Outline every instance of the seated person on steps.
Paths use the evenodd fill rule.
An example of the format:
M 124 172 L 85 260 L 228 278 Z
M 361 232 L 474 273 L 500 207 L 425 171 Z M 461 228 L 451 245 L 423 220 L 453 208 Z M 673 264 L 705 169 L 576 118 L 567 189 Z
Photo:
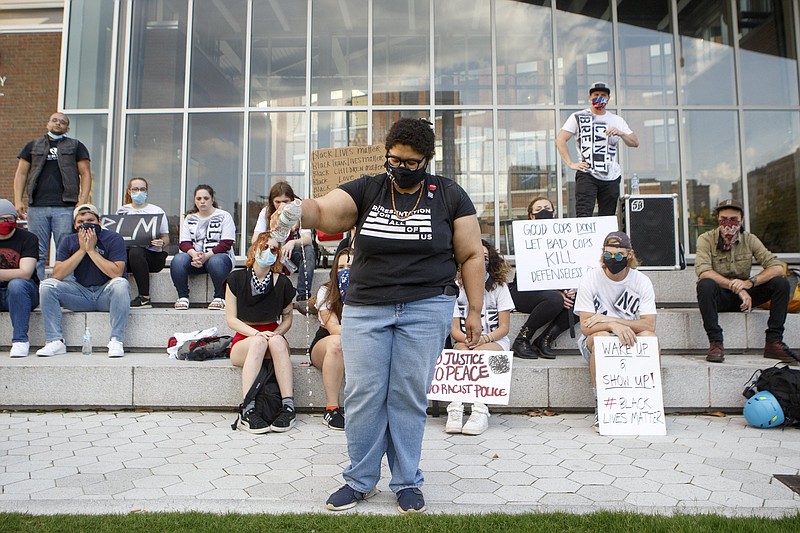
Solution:
M 74 226 L 77 232 L 66 236 L 59 246 L 52 276 L 41 283 L 40 288 L 41 311 L 44 321 L 46 345 L 36 352 L 38 356 L 46 357 L 63 354 L 67 351 L 62 330 L 62 308 L 80 312 L 100 311 L 109 312 L 111 327 L 111 333 L 108 348 L 108 357 L 120 357 L 124 355 L 123 341 L 128 318 L 130 301 L 129 284 L 125 275 L 126 251 L 123 237 L 115 232 L 101 229 L 99 210 L 93 204 L 82 204 L 74 209 Z
M 790 297 L 788 281 L 784 278 L 785 266 L 763 244 L 756 236 L 742 229 L 744 211 L 740 203 L 734 200 L 723 200 L 715 209 L 714 214 L 719 226 L 699 236 L 697 241 L 695 267 L 697 278 L 697 298 L 709 344 L 706 361 L 720 363 L 724 361 L 723 331 L 718 322 L 718 312 L 748 311 L 766 301 L 771 301 L 763 356 L 795 364 L 800 358 L 783 341 L 784 324 Z M 750 275 L 753 257 L 764 269 L 755 276 Z

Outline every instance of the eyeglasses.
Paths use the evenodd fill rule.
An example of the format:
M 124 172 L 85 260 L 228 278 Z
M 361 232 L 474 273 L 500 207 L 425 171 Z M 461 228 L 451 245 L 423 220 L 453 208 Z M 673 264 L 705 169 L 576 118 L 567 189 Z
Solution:
M 609 260 L 613 257 L 616 261 L 620 261 L 624 259 L 628 259 L 626 258 L 628 257 L 620 252 L 613 254 L 610 252 L 604 252 L 602 256 L 604 260 Z
M 134 193 L 139 192 L 147 192 L 147 188 L 145 187 L 134 187 L 130 188 L 130 191 Z
M 58 117 L 54 117 L 50 119 L 50 122 L 63 124 L 64 125 L 68 125 L 69 123 L 69 121 L 64 119 L 56 118 Z
M 417 170 L 426 160 L 425 158 L 419 159 L 407 158 L 409 159 L 402 159 L 398 157 L 393 155 L 388 154 L 385 156 L 387 161 L 390 166 L 395 167 L 403 166 L 409 170 Z

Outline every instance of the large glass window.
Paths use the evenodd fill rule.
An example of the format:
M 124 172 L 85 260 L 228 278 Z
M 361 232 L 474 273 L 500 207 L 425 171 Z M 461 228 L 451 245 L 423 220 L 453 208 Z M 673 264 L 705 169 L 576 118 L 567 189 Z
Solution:
M 496 16 L 497 82 L 498 104 L 524 104 L 537 105 L 554 103 L 552 40 L 552 12 L 550 0 L 533 0 L 525 3 L 513 0 L 498 0 L 496 4 Z
M 67 50 L 67 65 L 65 84 L 65 104 L 66 108 L 101 109 L 107 108 L 109 104 L 109 91 L 113 29 L 114 3 L 101 0 L 72 0 L 70 7 L 70 17 Z
M 343 112 L 313 112 L 311 118 L 311 151 L 320 148 L 336 148 L 350 146 L 367 145 L 368 135 L 367 111 L 347 111 Z
M 434 4 L 435 38 L 435 79 L 436 103 L 445 105 L 464 104 L 492 104 L 492 84 L 490 22 L 490 3 L 483 0 L 437 0 Z
M 716 105 L 735 104 L 735 82 L 730 4 L 729 0 L 690 0 L 678 3 L 678 23 L 682 53 L 679 63 L 681 71 L 682 89 L 685 104 L 709 104 Z
M 618 92 L 619 101 L 624 104 L 651 105 L 670 105 L 676 103 L 674 56 L 671 18 L 668 0 L 643 0 L 631 1 L 617 0 L 618 29 L 620 56 L 620 86 Z
M 289 182 L 296 194 L 304 197 L 308 195 L 305 189 L 306 148 L 305 113 L 299 112 L 273 113 L 265 113 L 250 114 L 248 179 L 246 241 L 250 239 L 260 210 L 266 205 L 271 187 L 279 181 Z
M 108 154 L 108 115 L 84 115 L 72 114 L 70 118 L 70 127 L 69 136 L 79 140 L 86 146 L 89 152 L 91 161 L 91 170 L 93 178 L 92 185 L 91 201 L 96 203 L 101 210 L 108 211 L 112 209 L 116 210 L 116 206 L 113 202 L 109 206 L 107 200 L 111 184 L 107 174 Z
M 738 14 L 740 66 L 742 73 L 742 96 L 745 104 L 759 104 L 798 105 L 798 89 L 796 43 L 793 21 L 793 6 L 797 3 L 790 0 L 739 0 L 739 10 Z
M 430 55 L 429 41 L 430 21 L 428 0 L 409 0 L 405 3 L 394 0 L 375 0 L 373 6 L 373 103 L 377 105 L 424 105 L 429 103 L 430 87 Z
M 315 0 L 312 5 L 312 50 L 311 79 L 312 104 L 324 106 L 335 105 L 339 106 L 352 105 L 354 99 L 367 94 L 368 46 L 368 9 L 367 0 Z
M 193 205 L 193 191 L 196 186 L 202 184 L 210 185 L 215 191 L 216 200 L 220 208 L 231 213 L 237 225 L 237 242 L 242 246 L 236 253 L 245 254 L 247 246 L 241 235 L 242 229 L 239 223 L 241 206 L 242 180 L 243 118 L 241 113 L 206 113 L 189 115 L 188 130 L 187 177 L 187 194 L 185 205 L 187 209 Z
M 730 197 L 742 201 L 742 187 L 739 151 L 737 114 L 733 111 L 685 111 L 683 117 L 686 188 L 689 217 L 688 223 L 690 252 L 695 253 L 697 236 L 717 226 L 711 214 L 715 206 L 722 200 Z
M 534 197 L 541 196 L 550 198 L 559 213 L 567 200 L 559 191 L 557 182 L 554 119 L 553 111 L 498 111 L 498 128 L 497 133 L 499 156 L 499 169 L 500 242 L 497 247 L 504 253 L 513 254 L 513 240 L 510 223 L 515 220 L 527 219 L 527 206 Z
M 218 107 L 243 105 L 244 95 L 244 67 L 246 16 L 247 9 L 246 0 L 227 0 L 223 2 L 195 2 L 193 16 L 190 91 L 190 107 Z
M 588 102 L 588 88 L 596 81 L 603 81 L 612 86 L 614 77 L 613 34 L 609 0 L 595 0 L 591 2 L 574 2 L 570 0 L 557 0 L 557 60 L 558 90 L 560 102 L 571 105 L 580 105 Z
M 800 248 L 800 180 L 800 116 L 799 112 L 745 111 L 744 116 L 744 163 L 748 190 L 750 231 L 757 235 L 772 252 L 798 252 Z
M 426 120 L 430 120 L 430 114 L 426 111 L 399 110 L 397 111 L 374 111 L 372 115 L 373 123 L 373 131 L 372 144 L 381 144 L 385 143 L 386 136 L 392 124 L 401 118 L 421 118 Z M 433 170 L 429 167 L 428 171 L 431 172 Z
M 250 105 L 256 107 L 296 106 L 305 104 L 306 76 L 307 2 L 294 0 L 253 0 L 252 45 L 251 50 Z
M 149 182 L 148 201 L 162 208 L 166 212 L 169 223 L 171 246 L 170 253 L 176 253 L 179 235 L 180 213 L 186 210 L 181 198 L 181 140 L 183 135 L 182 116 L 178 114 L 157 114 L 153 115 L 128 115 L 125 137 L 125 163 L 120 190 L 123 190 L 129 179 L 135 176 L 145 177 Z M 121 196 L 111 207 L 115 208 L 123 203 Z

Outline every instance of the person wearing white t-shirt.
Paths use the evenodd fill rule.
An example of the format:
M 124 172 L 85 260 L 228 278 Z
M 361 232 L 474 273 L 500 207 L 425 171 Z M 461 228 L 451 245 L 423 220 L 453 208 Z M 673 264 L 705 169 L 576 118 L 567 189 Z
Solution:
M 617 158 L 620 138 L 628 147 L 637 148 L 640 142 L 623 118 L 604 109 L 609 101 L 611 90 L 604 82 L 597 82 L 589 88 L 590 107 L 571 114 L 556 137 L 556 146 L 561 157 L 569 168 L 576 171 L 575 182 L 575 216 L 580 217 L 589 217 L 593 215 L 595 204 L 598 203 L 598 216 L 615 215 L 620 192 L 621 170 Z M 568 141 L 575 136 L 580 160 L 574 163 L 568 148 Z
M 163 209 L 147 201 L 149 184 L 144 177 L 134 177 L 129 180 L 125 193 L 124 204 L 117 210 L 117 214 L 140 215 L 161 215 L 158 238 L 151 240 L 150 245 L 146 247 L 130 247 L 127 251 L 127 269 L 133 276 L 136 282 L 139 295 L 131 301 L 130 308 L 151 308 L 149 274 L 159 272 L 164 268 L 168 254 L 164 249 L 169 243 L 169 233 L 167 217 Z
M 578 340 L 578 346 L 584 358 L 589 362 L 592 387 L 596 399 L 596 379 L 594 341 L 597 336 L 616 335 L 623 344 L 630 347 L 637 343 L 637 336 L 655 336 L 656 318 L 655 296 L 652 283 L 648 277 L 635 269 L 638 264 L 629 236 L 623 232 L 616 231 L 608 234 L 603 242 L 602 267 L 591 270 L 583 276 L 577 292 L 574 309 L 580 317 L 581 334 Z M 597 414 L 595 410 L 595 427 L 597 427 Z

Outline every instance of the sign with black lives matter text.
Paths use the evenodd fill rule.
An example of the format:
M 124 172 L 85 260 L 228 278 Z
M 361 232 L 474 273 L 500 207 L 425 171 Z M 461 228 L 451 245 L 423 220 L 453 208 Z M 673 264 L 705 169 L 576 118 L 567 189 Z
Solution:
M 137 247 L 145 247 L 150 246 L 152 240 L 160 238 L 161 219 L 163 215 L 159 214 L 106 214 L 101 217 L 101 225 L 103 229 L 116 232 L 120 234 L 125 242 L 126 248 Z
M 510 389 L 513 352 L 446 350 L 442 351 L 437 361 L 432 383 L 427 396 L 429 400 L 475 402 L 498 405 L 508 405 Z
M 617 336 L 596 336 L 594 346 L 596 374 L 599 428 L 602 435 L 666 435 L 658 343 L 657 337 L 637 337 L 637 343 L 631 347 L 625 347 Z
M 383 144 L 364 146 L 354 146 L 339 148 L 316 149 L 312 153 L 311 164 L 312 193 L 314 198 L 320 198 L 340 185 L 365 175 L 376 175 L 384 172 L 386 149 Z
M 551 290 L 576 288 L 584 275 L 590 270 L 600 266 L 603 242 L 607 234 L 618 229 L 617 218 L 613 216 L 515 221 L 512 224 L 516 258 L 517 288 L 521 291 Z

